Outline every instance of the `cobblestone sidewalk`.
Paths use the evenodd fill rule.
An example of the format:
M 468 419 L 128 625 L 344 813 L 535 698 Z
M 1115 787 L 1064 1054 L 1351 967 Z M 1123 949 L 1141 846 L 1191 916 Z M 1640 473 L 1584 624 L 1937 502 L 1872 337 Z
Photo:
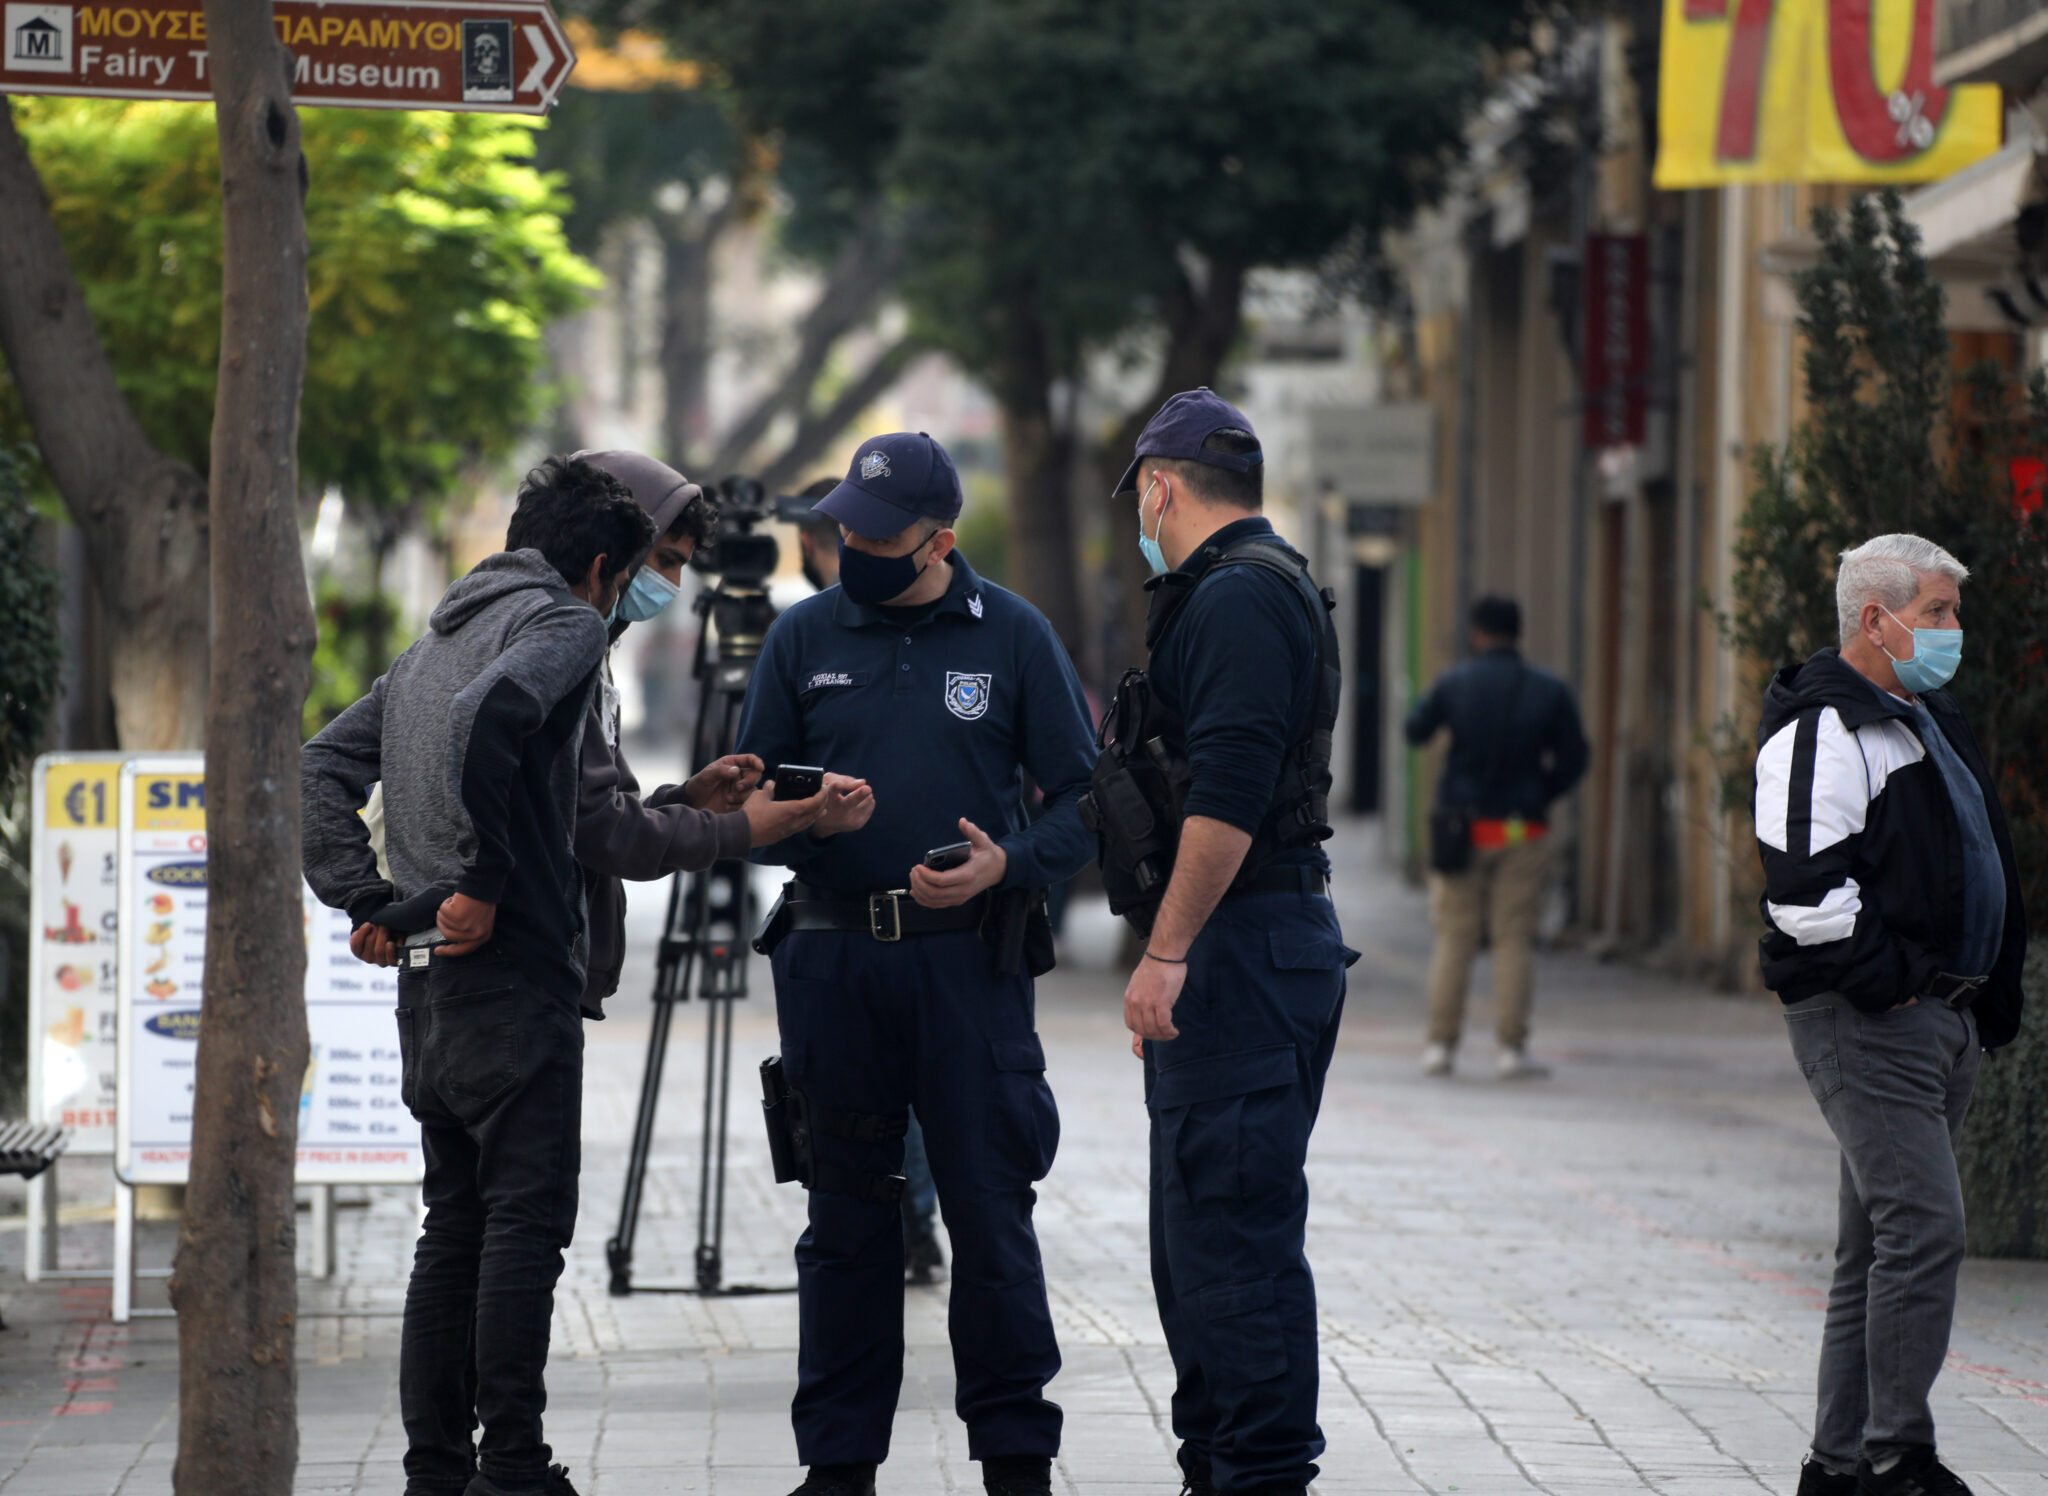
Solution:
M 1556 1069 L 1547 1082 L 1494 1083 L 1482 1001 L 1458 1080 L 1426 1082 L 1415 1070 L 1427 933 L 1420 896 L 1372 869 L 1369 827 L 1348 827 L 1339 844 L 1346 935 L 1363 951 L 1311 1161 L 1311 1239 L 1324 1325 L 1324 1494 L 1646 1491 L 1695 1496 L 1792 1491 L 1804 1442 L 1833 1224 L 1834 1151 L 1788 1055 L 1774 1003 L 1709 994 L 1640 971 L 1561 953 L 1541 962 L 1535 1052 Z M 587 1496 L 783 1496 L 798 1479 L 787 1416 L 797 1326 L 792 1297 L 606 1296 L 604 1264 L 647 1029 L 643 998 L 589 1031 L 583 1216 L 555 1321 L 548 1434 Z M 1165 1412 L 1172 1379 L 1150 1299 L 1145 1259 L 1143 1110 L 1120 1019 L 1118 978 L 1085 959 L 1110 933 L 1081 910 L 1065 969 L 1041 985 L 1041 1022 L 1065 1134 L 1037 1216 L 1066 1364 L 1051 1393 L 1068 1411 L 1060 1477 L 1072 1493 L 1169 1496 L 1177 1485 Z M 15 1496 L 167 1493 L 175 1432 L 175 1325 L 164 1318 L 110 1326 L 103 1284 L 21 1285 L 19 1221 L 0 1240 L 0 1492 Z M 301 1492 L 400 1493 L 395 1318 L 414 1218 L 400 1194 L 378 1190 L 342 1214 L 340 1273 L 304 1287 Z M 1983 1493 L 2048 1496 L 2048 1264 L 1968 1263 L 1953 1353 L 1937 1393 L 1944 1452 Z M 952 1402 L 943 1287 L 907 1296 L 908 1362 L 886 1496 L 978 1490 Z M 700 1018 L 682 1017 L 640 1239 L 638 1281 L 688 1281 L 694 1235 Z M 801 1192 L 773 1187 L 751 1114 L 735 1116 L 726 1262 L 729 1281 L 788 1283 Z M 737 1023 L 736 1066 L 773 1049 L 772 1010 L 763 990 Z M 105 1225 L 76 1219 L 65 1229 L 68 1260 L 104 1257 Z M 168 1261 L 167 1226 L 145 1235 L 145 1262 Z M 65 1194 L 86 1203 L 99 1182 L 77 1167 Z M 625 991 L 646 991 L 644 960 Z

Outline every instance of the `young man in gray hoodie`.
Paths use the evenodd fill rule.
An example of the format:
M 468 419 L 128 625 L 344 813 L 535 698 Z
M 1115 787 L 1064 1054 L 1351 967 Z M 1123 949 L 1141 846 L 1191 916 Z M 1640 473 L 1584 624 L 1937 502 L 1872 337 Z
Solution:
M 575 1221 L 580 1154 L 581 1000 L 587 948 L 583 885 L 572 847 L 578 795 L 580 734 L 607 644 L 605 621 L 656 533 L 646 513 L 619 481 L 588 462 L 550 457 L 523 482 L 506 547 L 450 586 L 421 637 L 362 698 L 306 745 L 302 771 L 305 874 L 319 898 L 351 914 L 357 956 L 399 968 L 403 1099 L 422 1127 L 427 1213 L 408 1290 L 399 1369 L 400 1406 L 408 1438 L 406 1496 L 574 1496 L 564 1469 L 551 1463 L 541 1427 L 552 1294 Z M 360 811 L 373 784 L 381 783 L 390 880 L 381 877 Z

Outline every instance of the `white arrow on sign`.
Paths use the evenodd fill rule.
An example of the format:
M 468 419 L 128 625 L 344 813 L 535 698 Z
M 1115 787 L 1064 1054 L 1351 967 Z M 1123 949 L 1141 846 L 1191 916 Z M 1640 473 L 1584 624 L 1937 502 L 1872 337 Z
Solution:
M 542 26 L 527 23 L 523 28 L 524 32 L 535 53 L 535 61 L 519 87 L 519 91 L 541 91 L 547 73 L 555 58 Z

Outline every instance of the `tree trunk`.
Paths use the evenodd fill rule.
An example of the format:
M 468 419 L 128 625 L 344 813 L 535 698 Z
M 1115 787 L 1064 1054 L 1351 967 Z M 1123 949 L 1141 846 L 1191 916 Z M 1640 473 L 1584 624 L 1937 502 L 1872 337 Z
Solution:
M 1008 497 L 1009 570 L 1012 587 L 1042 611 L 1072 656 L 1081 657 L 1083 629 L 1072 501 L 1072 433 L 1060 430 L 1054 418 L 1050 396 L 1056 369 L 1044 326 L 1036 314 L 1032 288 L 1021 285 L 1002 296 L 994 387 L 1001 418 Z
M 1203 386 L 1212 387 L 1241 330 L 1245 265 L 1233 260 L 1213 258 L 1206 263 L 1199 285 L 1184 273 L 1163 298 L 1169 343 L 1150 399 L 1125 417 L 1103 453 L 1102 470 L 1118 477 L 1129 463 L 1143 428 L 1173 394 Z M 1123 607 L 1119 630 L 1127 664 L 1142 663 L 1144 624 L 1150 597 L 1142 588 L 1149 571 L 1138 548 L 1134 497 L 1112 522 L 1113 555 Z
M 295 1335 L 296 1309 L 294 1175 L 298 1098 L 308 1059 L 300 866 L 299 732 L 314 632 L 298 543 L 296 449 L 307 315 L 304 158 L 291 93 L 290 56 L 275 38 L 270 0 L 205 0 L 221 162 L 224 221 L 222 342 L 212 452 L 213 493 L 223 531 L 236 539 L 213 554 L 214 656 L 207 703 L 208 919 L 204 996 L 195 1075 L 193 1158 L 171 1293 L 179 1314 L 180 1430 L 173 1484 L 181 1496 L 290 1496 L 297 1458 Z
M 663 246 L 663 321 L 659 357 L 663 378 L 663 458 L 684 473 L 706 449 L 709 432 L 706 373 L 711 351 L 711 310 L 712 258 L 717 242 L 734 217 L 736 198 L 729 198 L 712 212 L 658 213 L 654 222 Z
M 193 748 L 202 745 L 208 658 L 208 504 L 206 483 L 188 466 L 165 456 L 150 443 L 118 385 L 64 251 L 40 183 L 5 101 L 0 101 L 0 343 L 44 461 L 83 539 L 110 627 L 109 678 L 121 746 L 133 751 Z
M 760 469 L 760 480 L 771 495 L 794 488 L 804 469 L 814 462 L 853 420 L 895 385 L 921 348 L 908 334 L 882 351 L 820 411 L 804 411 L 787 446 Z

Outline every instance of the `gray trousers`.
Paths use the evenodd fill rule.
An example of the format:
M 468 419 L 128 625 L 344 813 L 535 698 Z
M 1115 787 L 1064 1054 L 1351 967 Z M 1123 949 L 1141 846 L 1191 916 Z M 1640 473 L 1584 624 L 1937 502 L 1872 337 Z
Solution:
M 1936 1444 L 1929 1394 L 1947 1352 L 1965 1238 L 1963 1205 L 1954 1151 L 1981 1057 L 1972 1015 L 1927 999 L 1887 1013 L 1865 1014 L 1837 994 L 1823 994 L 1790 1006 L 1785 1011 L 1793 1052 L 1841 1149 L 1838 1246 L 1823 1335 L 1813 1450 L 1815 1461 L 1835 1473 L 1853 1472 L 1860 1454 L 1875 1461 L 1912 1447 Z

